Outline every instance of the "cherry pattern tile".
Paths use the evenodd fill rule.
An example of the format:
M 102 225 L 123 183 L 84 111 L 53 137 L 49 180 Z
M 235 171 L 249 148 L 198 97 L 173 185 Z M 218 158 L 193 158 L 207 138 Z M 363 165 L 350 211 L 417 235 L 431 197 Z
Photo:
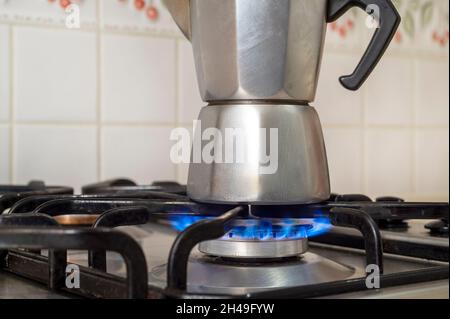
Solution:
M 102 27 L 108 30 L 124 30 L 136 32 L 153 32 L 179 36 L 180 34 L 176 25 L 163 4 L 161 0 L 100 0 L 102 9 Z
M 449 32 L 448 28 L 449 22 L 449 18 L 448 13 L 449 9 L 447 0 L 411 0 L 407 1 L 403 0 L 394 0 L 403 18 L 401 26 L 395 37 L 397 43 L 401 43 L 404 41 L 414 42 L 415 48 L 422 50 L 438 51 L 448 50 Z
M 35 0 L 31 1 L 27 0 L 2 0 L 0 3 L 0 20 L 19 22 L 19 23 L 66 26 L 74 26 L 73 19 L 79 20 L 79 27 L 87 29 L 95 28 L 96 24 L 97 8 L 97 1 L 89 0 Z M 76 25 L 78 28 L 78 20 Z
M 390 50 L 397 51 L 402 51 L 406 53 L 411 53 L 412 48 L 416 52 L 431 52 L 437 54 L 448 54 L 448 47 L 449 36 L 448 32 L 449 18 L 449 9 L 447 0 L 392 0 L 402 18 L 400 26 L 394 37 Z M 363 38 L 366 43 L 374 31 L 366 29 L 363 34 Z

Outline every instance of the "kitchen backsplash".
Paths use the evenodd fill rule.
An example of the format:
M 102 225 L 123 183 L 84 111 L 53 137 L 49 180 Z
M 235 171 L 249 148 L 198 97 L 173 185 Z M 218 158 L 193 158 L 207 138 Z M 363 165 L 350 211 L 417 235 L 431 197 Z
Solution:
M 156 180 L 176 180 L 186 183 L 187 165 L 173 165 L 169 158 L 171 129 L 178 126 L 191 127 L 203 103 L 199 97 L 190 45 L 181 35 L 160 1 L 128 0 L 73 0 L 80 8 L 80 29 L 75 28 L 63 9 L 72 1 L 64 0 L 0 0 L 0 183 L 25 183 L 33 179 L 41 179 L 53 184 L 81 185 L 95 181 L 117 177 L 130 177 L 143 184 Z M 346 91 L 338 82 L 338 77 L 353 70 L 370 38 L 372 31 L 365 26 L 365 14 L 361 11 L 351 11 L 336 23 L 330 23 L 317 99 L 314 103 L 320 113 L 325 132 L 333 191 L 341 193 L 365 193 L 375 197 L 379 195 L 397 195 L 412 200 L 448 200 L 449 184 L 449 69 L 448 0 L 395 0 L 404 20 L 391 47 L 377 69 L 359 92 Z

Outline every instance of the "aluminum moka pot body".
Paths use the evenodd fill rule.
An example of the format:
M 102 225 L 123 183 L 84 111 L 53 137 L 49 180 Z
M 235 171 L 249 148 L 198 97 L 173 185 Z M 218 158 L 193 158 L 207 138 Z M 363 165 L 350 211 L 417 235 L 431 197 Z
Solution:
M 302 1 L 284 0 L 207 0 L 191 0 L 189 9 L 191 24 L 188 32 L 193 48 L 197 75 L 201 96 L 204 101 L 247 100 L 294 100 L 306 103 L 314 100 L 317 86 L 326 28 L 326 20 L 327 0 Z
M 400 22 L 400 18 L 390 0 L 163 0 L 181 30 L 192 43 L 201 98 L 209 104 L 200 113 L 201 128 L 196 133 L 199 146 L 211 147 L 211 140 L 203 140 L 204 134 L 211 137 L 224 136 L 231 129 L 245 132 L 242 143 L 250 160 L 246 162 L 215 160 L 192 161 L 189 172 L 188 185 L 188 195 L 193 199 L 201 202 L 264 205 L 297 204 L 318 202 L 330 198 L 330 186 L 326 154 L 320 122 L 316 112 L 309 104 L 315 97 L 320 69 L 327 23 L 336 20 L 349 9 L 356 6 L 364 10 L 376 20 L 374 35 L 367 50 L 353 73 L 340 78 L 341 85 L 351 90 L 357 90 L 370 74 L 387 48 Z M 273 151 L 273 140 L 268 139 L 271 129 L 277 130 L 277 170 L 268 175 L 263 163 L 267 158 L 267 149 Z M 220 143 L 216 141 L 213 153 L 222 153 L 228 151 L 221 138 Z M 215 129 L 219 134 L 211 134 L 211 129 Z

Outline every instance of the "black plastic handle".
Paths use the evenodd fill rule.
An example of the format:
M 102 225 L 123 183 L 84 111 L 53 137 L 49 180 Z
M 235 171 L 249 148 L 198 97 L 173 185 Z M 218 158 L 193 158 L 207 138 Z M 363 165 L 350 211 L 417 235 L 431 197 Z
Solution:
M 364 10 L 370 15 L 376 14 L 374 8 L 379 8 L 379 14 L 379 24 L 369 45 L 361 60 L 353 73 L 350 75 L 340 77 L 340 81 L 343 86 L 350 90 L 358 90 L 368 77 L 376 66 L 386 50 L 395 34 L 401 21 L 401 17 L 390 0 L 329 0 L 328 7 L 327 22 L 333 22 L 339 18 L 352 7 L 358 7 Z

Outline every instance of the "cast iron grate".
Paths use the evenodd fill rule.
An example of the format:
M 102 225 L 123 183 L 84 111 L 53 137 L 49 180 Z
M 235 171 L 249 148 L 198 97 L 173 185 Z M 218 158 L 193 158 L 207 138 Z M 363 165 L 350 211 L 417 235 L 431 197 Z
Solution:
M 89 267 L 80 267 L 84 285 L 74 293 L 87 297 L 114 298 L 148 298 L 243 297 L 247 298 L 280 297 L 304 298 L 365 289 L 365 278 L 308 286 L 279 289 L 274 291 L 253 293 L 243 296 L 193 295 L 187 292 L 187 266 L 190 253 L 198 243 L 222 237 L 228 232 L 234 220 L 254 216 L 270 218 L 274 215 L 289 218 L 313 218 L 319 215 L 329 217 L 333 225 L 358 229 L 362 236 L 327 234 L 317 237 L 316 241 L 335 245 L 339 244 L 347 247 L 365 249 L 367 264 L 376 264 L 383 271 L 383 251 L 403 255 L 448 262 L 448 247 L 430 247 L 428 243 L 412 245 L 401 241 L 382 239 L 377 223 L 382 220 L 432 219 L 448 220 L 448 203 L 409 203 L 399 200 L 383 200 L 373 201 L 364 195 L 333 195 L 329 201 L 320 204 L 284 206 L 246 206 L 208 205 L 193 202 L 186 196 L 184 186 L 169 182 L 159 183 L 149 186 L 139 186 L 128 180 L 113 180 L 84 187 L 84 195 L 74 196 L 70 188 L 49 188 L 34 190 L 17 189 L 6 193 L 6 200 L 0 202 L 0 207 L 9 209 L 8 214 L 0 215 L 0 249 L 4 250 L 0 255 L 5 270 L 46 284 L 52 290 L 66 290 L 62 279 L 67 262 L 67 249 L 83 249 L 89 251 Z M 132 238 L 112 229 L 121 226 L 127 226 L 166 221 L 179 214 L 185 215 L 209 217 L 194 224 L 179 234 L 170 251 L 167 272 L 167 289 L 147 285 L 147 267 L 142 250 Z M 448 278 L 448 267 L 444 266 L 396 274 L 382 275 L 381 281 L 384 287 L 403 284 Z M 107 273 L 106 251 L 115 251 L 123 254 L 128 270 L 127 280 Z M 60 215 L 97 215 L 95 224 L 89 228 L 84 227 L 72 228 L 62 227 L 54 221 Z M 40 249 L 49 249 L 49 257 L 40 256 Z M 127 251 L 122 250 L 124 242 L 134 249 Z M 24 252 L 18 248 L 33 249 Z

